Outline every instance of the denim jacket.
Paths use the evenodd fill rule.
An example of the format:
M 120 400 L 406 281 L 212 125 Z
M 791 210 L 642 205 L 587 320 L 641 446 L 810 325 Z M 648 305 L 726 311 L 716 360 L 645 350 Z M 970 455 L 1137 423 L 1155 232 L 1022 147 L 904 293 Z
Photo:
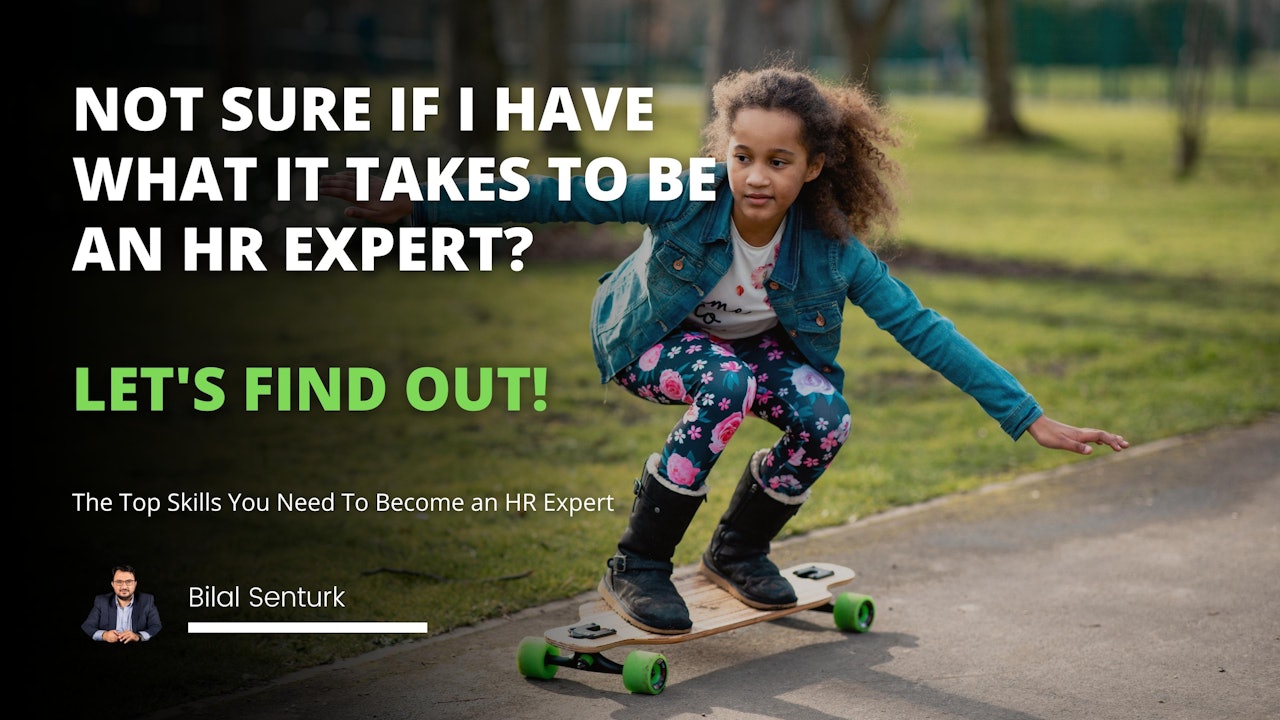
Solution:
M 688 196 L 666 201 L 650 201 L 648 176 L 628 176 L 624 193 L 614 201 L 592 199 L 581 176 L 571 179 L 570 200 L 559 200 L 559 182 L 553 177 L 529 177 L 530 191 L 521 199 L 513 201 L 442 201 L 415 203 L 412 218 L 415 224 L 487 225 L 504 222 L 638 222 L 647 226 L 640 247 L 603 277 L 592 304 L 593 353 L 605 383 L 678 326 L 730 268 L 732 253 L 730 234 L 732 200 L 723 163 L 715 168 L 715 201 L 691 201 Z M 1016 440 L 1042 412 L 1035 400 L 1009 372 L 988 358 L 939 313 L 923 307 L 911 289 L 889 274 L 886 264 L 854 237 L 840 243 L 824 235 L 796 203 L 789 210 L 782 246 L 765 288 L 778 320 L 805 358 L 838 388 L 843 388 L 844 372 L 837 360 L 846 300 L 861 308 L 880 328 L 890 333 L 908 352 L 974 398 Z

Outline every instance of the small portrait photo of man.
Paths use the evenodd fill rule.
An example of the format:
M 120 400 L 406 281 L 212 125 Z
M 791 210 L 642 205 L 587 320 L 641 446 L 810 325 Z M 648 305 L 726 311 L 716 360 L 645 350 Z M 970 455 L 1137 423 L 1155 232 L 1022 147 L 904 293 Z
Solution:
M 111 579 L 111 592 L 96 596 L 91 610 L 82 625 L 83 632 L 95 641 L 123 644 L 147 642 L 160 632 L 162 626 L 153 595 L 138 592 L 138 582 L 136 570 L 130 565 L 118 565 L 112 568 Z

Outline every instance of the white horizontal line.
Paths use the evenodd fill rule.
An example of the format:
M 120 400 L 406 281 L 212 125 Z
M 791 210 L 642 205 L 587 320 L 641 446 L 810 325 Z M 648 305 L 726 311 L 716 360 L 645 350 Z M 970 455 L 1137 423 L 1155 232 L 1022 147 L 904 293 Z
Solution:
M 329 633 L 368 634 L 404 633 L 425 634 L 429 632 L 427 622 L 189 622 L 186 627 L 189 634 L 280 634 L 284 633 L 313 634 Z

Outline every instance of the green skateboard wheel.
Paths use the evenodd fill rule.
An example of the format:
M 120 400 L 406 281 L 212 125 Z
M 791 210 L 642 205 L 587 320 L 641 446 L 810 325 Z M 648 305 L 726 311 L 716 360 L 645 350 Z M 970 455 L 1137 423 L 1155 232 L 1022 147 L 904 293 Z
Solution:
M 874 602 L 869 596 L 852 593 L 842 593 L 837 598 L 834 605 L 833 615 L 836 626 L 841 630 L 859 633 L 868 632 L 874 620 L 875 612 Z
M 623 682 L 626 689 L 633 693 L 655 695 L 661 693 L 666 684 L 668 671 L 665 657 L 657 653 L 637 650 L 630 653 L 624 662 L 623 671 Z
M 543 680 L 553 679 L 558 666 L 546 662 L 548 655 L 559 656 L 559 648 L 550 644 L 540 637 L 531 637 L 523 638 L 519 645 L 517 653 L 517 666 L 520 674 L 526 677 Z

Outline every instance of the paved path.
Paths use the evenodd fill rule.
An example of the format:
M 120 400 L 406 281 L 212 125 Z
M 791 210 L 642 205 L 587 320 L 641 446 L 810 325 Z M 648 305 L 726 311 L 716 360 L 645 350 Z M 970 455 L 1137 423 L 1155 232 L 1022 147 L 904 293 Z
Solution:
M 1280 719 L 1280 418 L 1250 427 L 1155 443 L 975 493 L 960 495 L 779 544 L 775 551 L 779 564 L 821 559 L 854 566 L 861 575 L 852 587 L 875 596 L 879 613 L 872 633 L 850 636 L 831 629 L 830 618 L 813 612 L 668 648 L 672 683 L 661 696 L 630 696 L 617 677 L 563 670 L 550 683 L 522 679 L 514 669 L 514 649 L 521 638 L 576 618 L 575 603 L 564 602 L 341 665 L 302 673 L 258 691 L 176 709 L 169 716 L 255 718 L 675 718 L 828 720 L 832 718 L 961 718 L 984 719 L 1079 718 Z

